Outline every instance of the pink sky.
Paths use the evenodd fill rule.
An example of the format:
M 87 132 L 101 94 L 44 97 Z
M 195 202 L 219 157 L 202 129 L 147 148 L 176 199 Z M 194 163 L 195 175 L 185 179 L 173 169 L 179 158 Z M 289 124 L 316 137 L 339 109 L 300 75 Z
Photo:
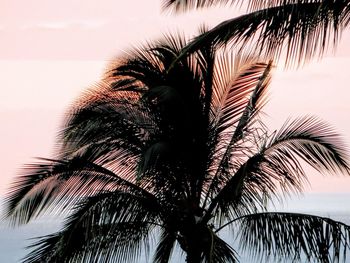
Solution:
M 174 16 L 160 12 L 160 0 L 132 1 L 107 0 L 103 1 L 91 0 L 63 0 L 59 1 L 37 0 L 28 1 L 14 0 L 0 0 L 0 81 L 1 85 L 0 108 L 0 147 L 1 173 L 0 196 L 4 192 L 22 164 L 33 161 L 32 157 L 40 156 L 49 157 L 53 148 L 55 136 L 64 113 L 80 92 L 98 80 L 108 60 L 145 40 L 151 40 L 163 33 L 178 31 L 192 33 L 203 22 L 213 25 L 236 14 L 232 9 L 208 11 Z M 321 61 L 310 63 L 302 69 L 291 71 L 276 70 L 270 90 L 270 102 L 265 111 L 269 115 L 272 128 L 278 128 L 287 117 L 308 114 L 314 114 L 335 126 L 344 136 L 345 141 L 350 145 L 349 101 L 350 31 L 346 31 L 335 54 L 328 54 Z M 312 188 L 307 186 L 306 191 L 321 192 L 350 192 L 350 177 L 326 177 L 310 175 Z

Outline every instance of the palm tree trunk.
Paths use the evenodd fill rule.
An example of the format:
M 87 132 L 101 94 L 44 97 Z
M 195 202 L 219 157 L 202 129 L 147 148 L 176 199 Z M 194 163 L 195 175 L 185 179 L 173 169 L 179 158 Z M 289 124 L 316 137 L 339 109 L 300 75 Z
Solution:
M 199 231 L 194 231 L 189 239 L 187 244 L 188 244 L 186 252 L 187 253 L 186 262 L 189 263 L 199 263 L 201 262 L 202 248 L 203 250 L 202 236 L 201 236 Z
M 205 246 L 205 234 L 207 230 L 207 228 L 193 222 L 188 227 L 185 232 L 185 240 L 183 249 L 186 251 L 186 262 L 189 263 L 199 263 L 201 262 L 203 249 Z
M 186 261 L 188 263 L 200 263 L 201 261 L 201 254 L 199 249 L 195 247 L 193 249 L 189 249 L 187 252 Z

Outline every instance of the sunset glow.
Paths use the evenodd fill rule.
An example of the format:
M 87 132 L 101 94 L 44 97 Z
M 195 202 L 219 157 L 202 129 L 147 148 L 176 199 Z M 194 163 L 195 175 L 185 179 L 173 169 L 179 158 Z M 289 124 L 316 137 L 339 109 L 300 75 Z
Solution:
M 36 0 L 32 1 L 2 0 L 0 14 L 0 40 L 2 47 L 0 51 L 0 81 L 1 85 L 0 108 L 0 120 L 2 129 L 0 129 L 0 155 L 2 167 L 2 174 L 0 184 L 0 195 L 2 195 L 22 165 L 32 161 L 32 157 L 51 157 L 54 147 L 56 135 L 65 113 L 71 104 L 83 90 L 98 81 L 109 60 L 148 40 L 155 39 L 165 33 L 177 31 L 193 34 L 202 23 L 213 25 L 235 14 L 234 9 L 216 9 L 210 12 L 173 15 L 160 12 L 160 0 L 138 1 L 136 10 L 134 1 L 111 0 L 100 2 L 95 0 L 81 1 L 73 1 L 69 0 L 57 1 Z M 348 70 L 350 63 L 350 32 L 348 29 L 344 35 L 335 53 L 329 53 L 320 61 L 313 61 L 300 69 L 286 71 L 277 67 L 273 76 L 270 94 L 270 100 L 265 110 L 272 130 L 280 126 L 289 116 L 314 115 L 328 122 L 343 135 L 345 141 L 350 147 L 350 75 Z M 306 186 L 306 192 L 350 192 L 350 177 L 323 177 L 310 170 L 310 186 Z

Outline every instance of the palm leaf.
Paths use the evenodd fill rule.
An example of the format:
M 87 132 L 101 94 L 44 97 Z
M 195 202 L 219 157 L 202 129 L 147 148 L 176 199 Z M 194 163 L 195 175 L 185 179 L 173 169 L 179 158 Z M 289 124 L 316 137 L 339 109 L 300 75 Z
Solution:
M 235 145 L 249 133 L 248 128 L 252 123 L 252 121 L 264 104 L 265 95 L 270 80 L 271 62 L 269 64 L 257 63 L 253 65 L 239 74 L 231 88 L 227 93 L 227 98 L 224 102 L 224 106 L 218 124 L 219 130 L 224 129 L 224 133 L 228 134 L 228 144 L 226 140 L 222 140 L 226 145 L 219 149 L 219 156 L 216 157 L 221 161 L 215 164 L 217 168 L 215 175 L 212 178 L 207 194 L 205 204 L 209 197 L 217 193 L 219 186 L 218 182 L 224 185 L 232 170 L 231 160 L 231 156 L 235 154 L 237 162 L 238 160 L 235 147 L 241 149 Z M 235 119 L 231 111 L 238 111 L 239 115 Z M 229 120 L 230 122 L 235 121 L 234 123 L 225 123 L 225 119 Z M 233 129 L 234 124 L 237 126 Z M 225 131 L 225 129 L 230 131 Z
M 340 258 L 345 261 L 346 252 L 350 249 L 350 227 L 342 223 L 324 217 L 293 213 L 259 213 L 245 216 L 241 218 L 237 219 L 241 245 L 242 249 L 255 257 L 259 257 L 262 259 L 276 259 L 297 261 L 305 258 L 310 262 L 340 262 Z
M 262 207 L 262 202 L 261 193 L 251 184 L 245 182 L 250 174 L 258 169 L 263 157 L 258 154 L 248 159 L 224 185 L 212 199 L 202 220 L 206 222 L 212 219 L 213 216 L 221 225 L 224 220 L 229 220 L 236 217 L 252 213 L 256 211 Z
M 233 72 L 232 68 L 224 62 L 218 63 L 218 67 L 222 67 L 222 70 L 218 69 L 215 73 L 215 79 L 227 79 L 227 81 L 219 83 L 213 87 L 214 91 L 213 103 L 212 107 L 215 109 L 216 113 L 215 115 L 217 124 L 220 128 L 221 131 L 236 124 L 241 118 L 244 111 L 248 111 L 248 106 L 250 111 L 254 110 L 260 101 L 263 96 L 258 96 L 263 94 L 268 82 L 269 82 L 271 65 L 268 66 L 264 63 L 260 63 L 249 59 L 247 64 L 240 65 L 235 69 L 234 74 L 229 74 L 230 78 L 220 78 L 224 71 L 228 71 Z
M 146 248 L 148 245 L 148 236 L 155 225 L 159 211 L 157 204 L 152 199 L 121 192 L 116 191 L 101 193 L 92 197 L 86 198 L 75 207 L 72 214 L 67 219 L 62 230 L 52 235 L 42 237 L 29 248 L 35 248 L 24 260 L 27 262 L 93 262 L 114 262 L 115 260 L 127 262 L 135 260 L 140 254 L 142 243 Z
M 267 154 L 278 152 L 282 155 L 288 156 L 289 153 L 282 151 L 288 147 L 288 151 L 295 154 L 319 172 L 326 171 L 335 172 L 349 173 L 349 165 L 347 159 L 347 149 L 340 137 L 334 130 L 332 127 L 314 117 L 305 117 L 303 118 L 299 118 L 292 121 L 287 121 L 276 135 L 272 137 L 270 142 L 267 146 L 265 152 Z
M 171 76 L 170 71 L 168 71 L 174 60 L 179 54 L 186 43 L 184 36 L 180 35 L 173 36 L 171 35 L 165 35 L 161 40 L 150 43 L 140 48 L 132 50 L 126 58 L 119 60 L 111 65 L 106 75 L 106 79 L 114 89 L 127 89 L 142 91 L 146 87 L 147 89 L 159 86 L 168 86 L 173 83 L 166 80 Z M 188 69 L 190 61 L 192 60 L 185 58 L 177 66 L 177 70 L 183 67 Z M 190 71 L 182 71 L 182 73 L 190 73 Z M 186 76 L 183 74 L 177 75 L 181 77 Z
M 279 186 L 285 194 L 292 191 L 299 192 L 302 190 L 303 181 L 307 179 L 299 159 L 301 159 L 320 172 L 339 172 L 349 173 L 349 166 L 346 156 L 346 149 L 339 137 L 328 125 L 314 118 L 306 117 L 285 124 L 282 129 L 273 136 L 268 143 L 260 146 L 260 151 L 247 159 L 224 185 L 213 199 L 208 209 L 204 219 L 208 221 L 213 211 L 221 212 L 217 215 L 225 215 L 228 219 L 233 217 L 228 213 L 233 209 L 233 216 L 249 212 L 246 208 L 253 209 L 259 209 L 264 207 L 265 198 L 272 200 L 273 195 L 277 197 Z
M 148 236 L 150 229 L 148 224 L 139 222 L 133 223 L 122 223 L 111 226 L 96 226 L 87 230 L 81 227 L 75 227 L 73 232 L 68 232 L 69 229 L 46 236 L 41 237 L 35 242 L 27 249 L 34 249 L 22 261 L 28 263 L 51 262 L 57 263 L 62 262 L 137 262 L 141 254 L 141 250 L 148 247 Z M 88 230 L 91 235 L 86 235 Z
M 168 231 L 171 229 L 161 229 L 160 232 L 161 230 L 160 238 L 157 245 L 153 259 L 153 263 L 168 263 L 170 260 L 174 247 L 176 240 L 176 235 L 172 231 Z
M 144 140 L 153 132 L 154 123 L 147 110 L 141 107 L 138 102 L 140 96 L 131 92 L 115 91 L 101 84 L 82 97 L 75 108 L 67 116 L 67 120 L 64 128 L 61 134 L 63 141 L 63 149 L 60 150 L 67 156 L 80 151 L 84 148 L 99 148 L 104 145 L 109 145 L 108 150 L 112 153 L 118 149 L 127 149 L 131 153 L 138 154 L 144 143 Z M 101 156 L 97 155 L 95 160 Z M 93 147 L 97 144 L 100 147 Z M 113 149 L 111 145 L 115 145 Z M 91 155 L 89 158 L 93 160 Z
M 239 5 L 246 4 L 249 10 L 254 11 L 264 8 L 268 8 L 285 5 L 306 2 L 306 1 L 290 0 L 185 0 L 187 1 L 179 0 L 164 0 L 163 7 L 166 8 L 172 9 L 175 11 L 183 11 L 187 10 L 213 6 L 223 4 L 235 4 Z M 309 2 L 321 2 L 317 0 L 308 1 Z
M 38 216 L 49 208 L 58 211 L 62 209 L 67 209 L 73 204 L 80 200 L 84 196 L 92 195 L 104 190 L 119 189 L 146 194 L 147 196 L 148 192 L 115 174 L 107 169 L 81 158 L 75 158 L 68 161 L 60 161 L 45 159 L 40 163 L 28 165 L 25 171 L 25 175 L 18 177 L 10 189 L 5 200 L 6 212 L 6 216 L 14 222 L 19 224 L 26 223 L 31 219 Z
M 230 1 L 231 0 L 215 0 L 217 1 L 209 0 L 187 0 L 183 1 L 179 0 L 163 0 L 163 6 L 162 6 L 164 10 L 170 10 L 176 12 L 181 12 L 186 11 L 191 9 L 195 9 L 202 8 L 210 6 L 221 3 L 225 4 L 226 3 Z
M 348 25 L 349 21 L 350 6 L 348 1 L 337 0 L 329 1 L 314 1 L 310 2 L 305 0 L 281 5 L 282 6 L 274 5 L 268 8 L 255 11 L 223 22 L 207 32 L 197 37 L 184 49 L 180 57 L 186 54 L 191 53 L 206 45 L 230 43 L 234 45 L 238 45 L 241 49 L 254 49 L 257 53 L 269 58 L 273 58 L 276 60 L 286 49 L 286 63 L 296 62 L 299 64 L 306 59 L 316 56 L 322 55 L 331 40 L 336 43 L 339 37 L 339 33 Z
M 203 262 L 210 263 L 234 263 L 239 262 L 236 251 L 216 234 L 212 232 L 211 233 L 211 247 L 208 247 L 210 248 L 204 250 L 204 258 Z

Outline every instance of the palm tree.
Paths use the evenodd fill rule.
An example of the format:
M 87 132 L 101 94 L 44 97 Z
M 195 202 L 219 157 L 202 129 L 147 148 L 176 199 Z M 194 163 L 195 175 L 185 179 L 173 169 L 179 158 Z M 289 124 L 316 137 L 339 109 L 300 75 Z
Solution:
M 39 238 L 23 262 L 127 262 L 139 259 L 141 254 L 154 250 L 152 263 L 168 263 L 177 245 L 184 252 L 188 263 L 207 262 L 239 262 L 238 249 L 221 237 L 222 230 L 229 229 L 232 237 L 237 239 L 242 248 L 248 250 L 256 257 L 298 261 L 303 257 L 312 262 L 336 262 L 347 254 L 350 246 L 350 226 L 322 217 L 302 214 L 267 212 L 266 204 L 291 193 L 299 193 L 306 178 L 302 166 L 305 162 L 319 172 L 350 173 L 345 147 L 333 129 L 314 117 L 303 117 L 288 121 L 280 130 L 270 133 L 262 122 L 260 112 L 266 101 L 266 95 L 271 76 L 272 62 L 264 63 L 248 56 L 235 56 L 227 50 L 206 46 L 186 57 L 174 61 L 187 44 L 183 37 L 167 37 L 163 40 L 139 49 L 115 62 L 106 73 L 104 80 L 94 88 L 85 93 L 68 115 L 61 137 L 60 151 L 55 159 L 44 159 L 29 165 L 13 184 L 7 196 L 7 217 L 15 224 L 25 223 L 45 212 L 67 212 L 67 218 L 62 229 L 56 233 Z
M 322 56 L 325 50 L 331 45 L 336 46 L 342 31 L 349 25 L 350 19 L 350 0 L 344 0 L 229 0 L 163 0 L 163 4 L 164 8 L 177 12 L 185 11 L 190 9 L 210 7 L 216 4 L 229 4 L 241 5 L 247 8 L 247 13 L 240 16 L 224 21 L 207 32 L 198 36 L 183 50 L 182 55 L 193 52 L 203 45 L 209 45 L 213 44 L 217 45 L 232 44 L 236 49 L 240 49 L 250 52 L 254 52 L 265 58 L 272 58 L 276 60 L 283 54 L 286 65 L 296 64 L 300 65 L 306 60 L 316 56 Z

